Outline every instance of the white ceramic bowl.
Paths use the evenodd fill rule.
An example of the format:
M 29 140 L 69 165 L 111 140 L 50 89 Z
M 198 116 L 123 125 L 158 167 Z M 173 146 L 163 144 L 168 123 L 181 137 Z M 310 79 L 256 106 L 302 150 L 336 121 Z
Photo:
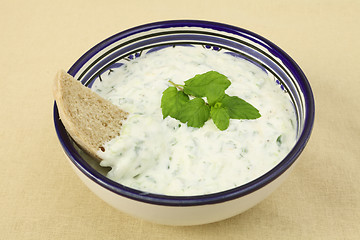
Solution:
M 124 186 L 109 179 L 105 175 L 105 171 L 95 160 L 88 156 L 76 146 L 67 133 L 59 118 L 56 102 L 54 106 L 54 121 L 59 140 L 73 168 L 82 181 L 98 196 L 106 202 L 123 212 L 153 222 L 169 225 L 194 225 L 214 222 L 234 216 L 254 206 L 275 190 L 286 177 L 293 167 L 296 160 L 306 145 L 312 130 L 314 118 L 314 100 L 311 88 L 304 74 L 295 62 L 283 51 L 271 42 L 264 38 L 249 31 L 236 27 L 213 22 L 190 20 L 176 20 L 147 24 L 121 32 L 103 41 L 88 51 L 67 71 L 89 88 L 97 77 L 109 69 L 119 66 L 119 60 L 125 58 L 131 59 L 138 57 L 142 53 L 159 49 L 165 46 L 182 44 L 199 45 L 216 50 L 231 52 L 237 56 L 244 58 L 273 74 L 281 88 L 288 93 L 292 100 L 297 114 L 297 142 L 288 155 L 274 168 L 260 177 L 244 185 L 229 190 L 207 195 L 195 196 L 170 196 L 146 193 Z

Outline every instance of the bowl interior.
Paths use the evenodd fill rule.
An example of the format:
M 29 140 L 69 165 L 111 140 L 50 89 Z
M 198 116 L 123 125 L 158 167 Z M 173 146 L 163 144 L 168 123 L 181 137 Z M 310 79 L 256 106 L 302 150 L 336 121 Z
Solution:
M 98 162 L 85 153 L 72 141 L 58 117 L 56 103 L 54 107 L 54 116 L 55 126 L 61 143 L 66 153 L 74 164 L 85 174 L 90 178 L 112 191 L 128 197 L 147 202 L 170 205 L 186 204 L 191 205 L 227 200 L 247 194 L 265 185 L 276 178 L 292 165 L 307 143 L 311 132 L 314 119 L 314 101 L 310 86 L 304 74 L 294 61 L 284 52 L 271 42 L 257 35 L 246 30 L 218 23 L 199 21 L 167 21 L 144 25 L 117 34 L 105 40 L 91 49 L 74 64 L 68 72 L 86 86 L 91 87 L 94 81 L 112 69 L 121 67 L 124 63 L 148 53 L 167 47 L 180 46 L 201 46 L 212 51 L 221 52 L 245 59 L 267 72 L 292 101 L 296 113 L 297 123 L 297 142 L 292 150 L 281 163 L 264 175 L 257 179 L 240 187 L 219 193 L 211 194 L 207 196 L 179 197 L 165 196 L 153 194 L 144 194 L 136 190 L 125 187 L 106 178 L 105 175 L 108 170 L 99 166 Z

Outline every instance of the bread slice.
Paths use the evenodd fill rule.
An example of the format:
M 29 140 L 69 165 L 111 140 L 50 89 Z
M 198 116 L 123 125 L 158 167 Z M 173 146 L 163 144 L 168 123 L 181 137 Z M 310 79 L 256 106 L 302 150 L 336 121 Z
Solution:
M 120 131 L 124 120 L 126 120 L 128 113 L 122 110 L 117 106 L 113 104 L 109 101 L 101 97 L 90 89 L 82 85 L 80 81 L 75 80 L 72 76 L 62 70 L 57 73 L 54 84 L 53 94 L 57 105 L 60 118 L 67 131 L 78 145 L 93 156 L 100 160 L 100 158 L 97 153 L 100 150 L 104 151 L 104 143 L 120 135 Z

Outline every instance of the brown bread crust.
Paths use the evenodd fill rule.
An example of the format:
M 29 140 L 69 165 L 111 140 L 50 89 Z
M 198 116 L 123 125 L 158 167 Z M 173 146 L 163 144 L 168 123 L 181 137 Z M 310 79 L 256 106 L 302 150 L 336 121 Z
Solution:
M 100 150 L 104 150 L 103 144 L 120 135 L 120 132 L 123 122 L 127 119 L 128 113 L 122 110 L 117 106 L 113 104 L 109 101 L 101 97 L 90 89 L 82 85 L 80 81 L 75 80 L 72 76 L 62 70 L 57 73 L 55 79 L 53 93 L 58 109 L 60 118 L 67 131 L 77 144 L 81 146 L 86 151 L 96 158 L 100 159 L 97 153 Z

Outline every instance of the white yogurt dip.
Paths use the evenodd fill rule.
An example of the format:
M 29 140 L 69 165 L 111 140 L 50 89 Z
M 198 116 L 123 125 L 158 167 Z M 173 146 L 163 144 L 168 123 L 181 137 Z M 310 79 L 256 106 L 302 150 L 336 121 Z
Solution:
M 170 47 L 140 56 L 129 61 L 124 61 L 125 64 L 102 75 L 102 81 L 97 80 L 92 87 L 94 91 L 130 113 L 122 128 L 120 136 L 105 144 L 105 152 L 98 152 L 102 159 L 101 166 L 112 167 L 107 176 L 111 179 L 127 186 L 146 192 L 170 195 L 200 195 L 222 191 L 242 185 L 256 179 L 276 166 L 290 151 L 296 141 L 296 122 L 295 111 L 289 97 L 275 81 L 274 77 L 252 63 L 243 59 L 201 47 L 178 47 Z M 180 84 L 198 74 L 204 73 L 212 69 L 228 77 L 232 84 L 226 91 L 228 95 L 241 97 L 259 110 L 261 117 L 255 120 L 231 120 L 228 129 L 220 132 L 212 121 L 207 121 L 202 128 L 192 128 L 171 117 L 163 118 L 160 105 L 163 91 L 170 86 L 169 80 Z

